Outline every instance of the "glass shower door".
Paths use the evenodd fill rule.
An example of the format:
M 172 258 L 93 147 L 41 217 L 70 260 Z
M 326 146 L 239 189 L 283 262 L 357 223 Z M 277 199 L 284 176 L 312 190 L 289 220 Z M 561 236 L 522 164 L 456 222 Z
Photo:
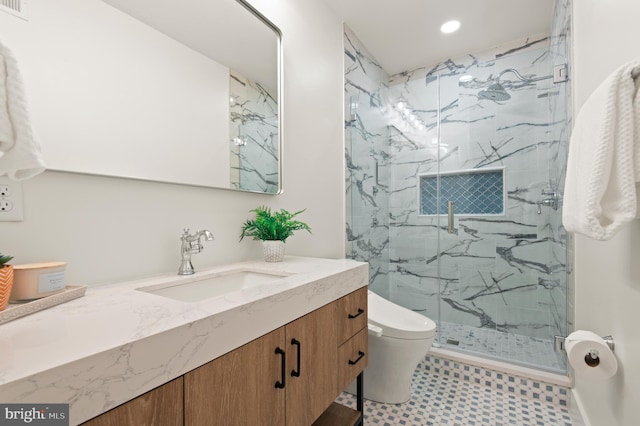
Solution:
M 549 78 L 535 84 L 505 77 L 499 81 L 504 85 L 506 94 L 490 99 L 480 92 L 496 82 L 495 77 L 510 68 L 531 77 L 546 76 L 549 71 L 545 48 L 539 48 L 469 67 L 467 75 L 441 75 L 440 80 L 440 125 L 436 207 L 439 219 L 439 240 L 438 261 L 441 281 L 440 300 L 439 343 L 446 348 L 466 351 L 515 363 L 565 373 L 564 362 L 553 352 L 553 336 L 567 330 L 560 315 L 555 315 L 561 307 L 563 268 L 557 260 L 553 224 L 557 214 L 548 200 L 557 189 L 550 177 L 554 159 L 550 147 L 555 145 L 550 136 L 554 125 L 549 112 L 549 98 L 557 89 Z
M 435 214 L 421 214 L 420 180 L 422 176 L 437 176 L 439 151 L 438 140 L 439 123 L 438 110 L 438 78 L 434 76 L 404 79 L 400 76 L 397 80 L 391 80 L 388 91 L 389 107 L 386 117 L 389 124 L 389 159 L 390 165 L 389 196 L 389 297 L 391 301 L 439 322 L 441 283 L 447 288 L 446 278 L 441 278 L 438 261 L 439 233 L 439 217 Z
M 388 243 L 389 239 L 388 198 L 387 129 L 383 119 L 385 104 L 380 101 L 382 93 L 373 93 L 370 97 L 360 93 L 350 94 L 345 111 L 346 120 L 345 129 L 347 176 L 346 174 L 347 224 L 347 257 L 369 263 L 369 288 L 384 297 L 388 297 L 388 274 L 389 264 Z

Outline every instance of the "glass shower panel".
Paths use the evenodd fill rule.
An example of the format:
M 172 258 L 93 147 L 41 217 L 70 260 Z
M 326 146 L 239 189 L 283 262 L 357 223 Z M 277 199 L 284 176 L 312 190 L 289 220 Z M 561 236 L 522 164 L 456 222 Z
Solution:
M 438 78 L 428 74 L 421 78 L 399 78 L 391 81 L 388 94 L 390 109 L 388 116 L 389 128 L 390 182 L 389 199 L 389 272 L 390 300 L 403 306 L 421 313 L 437 322 L 439 316 L 441 283 L 447 280 L 441 280 L 437 260 L 439 239 L 438 216 L 424 216 L 420 214 L 419 188 L 421 175 L 438 173 Z
M 441 232 L 439 259 L 441 276 L 451 281 L 451 292 L 442 295 L 441 317 L 439 342 L 449 348 L 465 350 L 564 373 L 565 366 L 553 351 L 553 336 L 562 332 L 559 317 L 554 318 L 555 305 L 551 301 L 560 285 L 555 281 L 562 274 L 554 274 L 559 267 L 554 263 L 550 228 L 551 207 L 539 203 L 551 193 L 549 170 L 551 166 L 548 147 L 554 143 L 550 136 L 553 125 L 549 111 L 549 98 L 557 89 L 550 77 L 548 48 L 529 49 L 484 63 L 480 61 L 466 69 L 467 75 L 440 75 L 440 105 L 455 105 L 450 110 L 441 112 L 440 147 L 450 155 L 439 157 L 439 168 L 442 176 L 465 177 L 466 188 L 459 185 L 450 189 L 452 179 L 441 179 L 441 194 L 451 198 L 466 197 L 465 192 L 471 193 L 478 204 L 494 204 L 500 190 L 504 193 L 504 211 L 491 213 L 468 213 L 468 209 L 454 218 L 455 233 Z M 482 170 L 502 169 L 503 177 L 499 189 L 481 186 Z M 481 93 L 500 83 L 504 91 L 492 98 Z M 526 78 L 542 80 L 536 82 L 520 80 L 512 69 Z M 445 229 L 448 218 L 441 217 L 439 229 Z
M 571 262 L 573 258 L 572 241 L 562 225 L 562 202 L 565 179 L 572 114 L 571 105 L 571 84 L 567 83 L 555 85 L 554 90 L 549 97 L 549 109 L 553 126 L 548 137 L 554 142 L 548 146 L 548 156 L 551 160 L 549 167 L 549 188 L 557 188 L 559 196 L 558 210 L 549 210 L 549 241 L 551 248 L 551 256 L 554 266 L 551 270 L 552 278 L 549 283 L 550 289 L 546 302 L 551 313 L 552 326 L 559 336 L 567 336 L 574 328 L 573 308 L 574 280 Z M 567 66 L 567 75 L 571 74 L 570 69 L 571 9 L 571 0 L 557 0 L 555 6 L 549 51 L 551 67 L 560 66 Z M 566 364 L 564 357 L 562 361 Z
M 387 124 L 388 104 L 386 97 L 386 88 L 389 77 L 351 30 L 346 25 L 344 29 L 345 65 L 345 139 L 347 216 L 347 256 L 351 258 L 369 263 L 369 288 L 384 297 L 389 295 L 388 275 L 389 263 L 388 245 L 389 241 L 389 216 L 388 212 L 389 182 L 388 128 Z
M 386 107 L 384 103 L 371 103 L 371 97 L 360 94 L 350 95 L 347 107 L 345 135 L 346 143 L 347 171 L 346 179 L 347 197 L 350 201 L 347 205 L 347 256 L 358 261 L 369 261 L 370 288 L 383 296 L 388 296 L 388 276 L 389 260 L 387 243 L 389 239 L 388 222 L 388 191 L 387 128 L 382 117 Z M 375 96 L 383 96 L 381 92 Z

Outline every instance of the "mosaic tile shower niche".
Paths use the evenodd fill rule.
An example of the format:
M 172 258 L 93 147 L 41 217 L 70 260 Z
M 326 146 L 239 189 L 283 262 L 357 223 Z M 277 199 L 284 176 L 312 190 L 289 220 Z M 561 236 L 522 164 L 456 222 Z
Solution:
M 563 190 L 570 115 L 568 83 L 553 83 L 553 66 L 569 62 L 569 0 L 560 0 L 556 5 L 552 34 L 535 35 L 491 49 L 389 76 L 351 31 L 345 27 L 345 121 L 347 180 L 347 256 L 370 263 L 370 288 L 394 302 L 428 316 L 439 324 L 436 345 L 560 373 L 566 373 L 565 356 L 553 352 L 553 335 L 567 335 L 572 326 L 572 312 L 566 300 L 573 281 L 567 271 L 567 236 L 561 225 L 562 201 L 555 208 L 544 201 L 552 191 Z M 480 93 L 499 81 L 509 98 L 490 99 Z M 455 208 L 454 233 L 447 232 L 447 201 L 453 199 Z M 522 81 L 510 69 L 526 78 Z
M 504 169 L 492 170 L 475 169 L 471 171 L 453 172 L 445 174 L 429 174 L 420 176 L 420 186 L 419 191 L 420 215 L 435 215 L 448 214 L 448 202 L 455 204 L 455 214 L 460 215 L 480 216 L 485 215 L 503 215 L 505 203 L 504 178 Z

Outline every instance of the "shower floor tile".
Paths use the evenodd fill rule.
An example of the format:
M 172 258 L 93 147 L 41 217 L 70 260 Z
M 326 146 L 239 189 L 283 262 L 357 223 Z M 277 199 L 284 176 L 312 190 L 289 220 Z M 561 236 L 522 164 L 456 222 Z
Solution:
M 444 425 L 464 426 L 468 425 L 487 426 L 514 425 L 522 426 L 541 425 L 584 426 L 583 422 L 576 410 L 509 394 L 478 384 L 416 369 L 412 382 L 412 395 L 409 401 L 403 404 L 386 404 L 365 400 L 364 409 L 364 425 L 373 425 L 437 426 Z M 345 392 L 336 401 L 355 409 L 356 404 L 355 397 Z
M 476 353 L 482 355 L 488 355 L 501 360 L 505 360 L 536 368 L 540 368 L 551 371 L 563 373 L 566 371 L 566 359 L 563 354 L 554 352 L 553 341 L 483 328 L 479 328 L 466 325 L 441 322 L 438 329 L 439 341 L 443 346 Z M 454 341 L 458 344 L 447 344 L 447 341 Z

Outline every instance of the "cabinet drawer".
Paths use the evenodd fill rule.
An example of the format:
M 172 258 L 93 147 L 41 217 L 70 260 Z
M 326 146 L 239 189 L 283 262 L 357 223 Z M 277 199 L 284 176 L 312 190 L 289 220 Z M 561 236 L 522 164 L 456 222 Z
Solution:
M 364 287 L 345 296 L 337 301 L 338 317 L 338 346 L 344 343 L 362 329 L 366 327 L 368 318 L 367 305 L 368 287 Z
M 344 389 L 366 368 L 368 361 L 368 329 L 364 328 L 340 347 L 338 358 L 339 363 L 338 370 L 338 381 L 339 389 Z

